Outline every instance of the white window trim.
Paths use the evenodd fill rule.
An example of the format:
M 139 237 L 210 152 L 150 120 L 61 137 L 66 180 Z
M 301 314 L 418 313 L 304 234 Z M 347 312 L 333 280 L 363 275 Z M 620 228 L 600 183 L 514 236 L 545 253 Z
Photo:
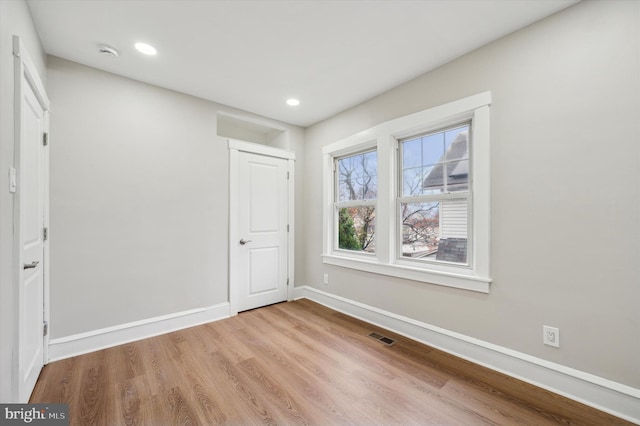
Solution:
M 323 263 L 384 275 L 428 283 L 487 293 L 491 282 L 490 273 L 490 115 L 491 93 L 485 92 L 386 122 L 324 147 L 323 152 Z M 473 255 L 468 266 L 456 266 L 445 264 L 426 263 L 422 264 L 398 258 L 396 239 L 398 231 L 396 224 L 396 207 L 398 164 L 397 144 L 399 139 L 433 129 L 460 123 L 469 119 L 473 121 L 471 152 L 473 164 L 472 193 L 473 201 L 469 236 Z M 335 250 L 334 197 L 334 183 L 333 162 L 335 157 L 343 156 L 376 147 L 378 154 L 378 194 L 376 210 L 376 256 L 362 256 L 361 254 Z

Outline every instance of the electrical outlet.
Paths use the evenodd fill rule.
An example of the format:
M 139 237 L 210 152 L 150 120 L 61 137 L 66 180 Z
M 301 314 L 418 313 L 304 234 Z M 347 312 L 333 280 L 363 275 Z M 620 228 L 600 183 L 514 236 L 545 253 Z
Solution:
M 554 347 L 559 347 L 560 345 L 559 338 L 560 340 L 559 330 L 558 328 L 547 326 L 543 326 L 543 344 Z
M 330 284 L 329 283 L 329 275 L 325 273 L 323 277 L 323 283 L 326 285 Z

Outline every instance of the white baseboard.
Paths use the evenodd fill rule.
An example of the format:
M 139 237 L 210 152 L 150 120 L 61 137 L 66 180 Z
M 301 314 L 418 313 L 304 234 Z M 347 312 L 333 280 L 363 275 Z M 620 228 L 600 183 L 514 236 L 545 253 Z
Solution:
M 222 319 L 229 317 L 229 303 L 225 302 L 214 306 L 190 310 L 101 329 L 49 340 L 49 362 L 55 361 L 131 342 Z
M 295 299 L 306 298 L 336 310 L 405 336 L 435 348 L 558 394 L 640 425 L 640 389 L 635 388 L 600 377 L 467 336 L 338 296 L 307 286 L 295 287 Z

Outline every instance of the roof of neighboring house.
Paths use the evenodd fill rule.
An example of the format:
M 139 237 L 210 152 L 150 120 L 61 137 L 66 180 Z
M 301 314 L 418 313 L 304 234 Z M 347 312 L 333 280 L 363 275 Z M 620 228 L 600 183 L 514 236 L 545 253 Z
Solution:
M 452 143 L 444 154 L 423 181 L 423 188 L 438 188 L 444 186 L 443 177 L 443 168 L 446 164 L 447 170 L 447 181 L 449 185 L 468 183 L 469 165 L 469 161 L 460 161 L 458 160 L 468 159 L 468 131 L 460 133 Z

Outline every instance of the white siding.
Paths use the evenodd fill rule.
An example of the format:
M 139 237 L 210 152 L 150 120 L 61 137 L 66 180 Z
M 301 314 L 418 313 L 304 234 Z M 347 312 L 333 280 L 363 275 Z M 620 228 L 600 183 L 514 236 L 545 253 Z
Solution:
M 467 202 L 464 200 L 455 200 L 453 201 L 445 201 L 441 203 L 440 212 L 440 226 L 441 238 L 467 238 Z

